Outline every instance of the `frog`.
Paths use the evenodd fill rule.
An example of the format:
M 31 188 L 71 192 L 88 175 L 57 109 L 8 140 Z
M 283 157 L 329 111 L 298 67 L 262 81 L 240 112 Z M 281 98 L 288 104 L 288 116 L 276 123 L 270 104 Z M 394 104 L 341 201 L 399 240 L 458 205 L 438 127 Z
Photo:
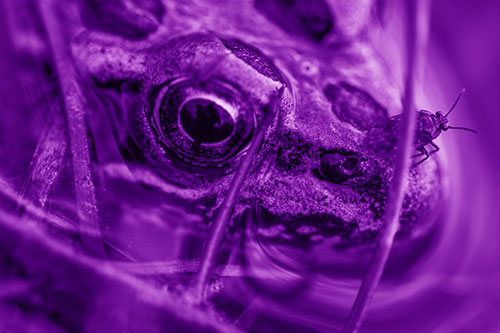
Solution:
M 97 0 L 62 2 L 24 0 L 4 3 L 8 20 L 1 20 L 15 37 L 8 43 L 23 55 L 21 74 L 13 76 L 11 93 L 3 95 L 12 105 L 21 104 L 14 112 L 2 113 L 2 156 L 15 161 L 2 167 L 2 205 L 7 204 L 24 229 L 2 222 L 16 251 L 5 246 L 5 265 L 15 278 L 37 277 L 33 288 L 40 292 L 30 302 L 21 292 L 22 308 L 31 313 L 37 309 L 68 330 L 110 328 L 116 332 L 133 327 L 161 330 L 170 329 L 180 314 L 192 331 L 195 323 L 224 331 L 232 329 L 217 324 L 230 322 L 243 331 L 276 331 L 276 326 L 302 331 L 340 328 L 334 310 L 346 310 L 346 299 L 357 290 L 350 278 L 361 280 L 383 222 L 384 210 L 394 169 L 394 143 L 377 146 L 377 140 L 394 140 L 398 133 L 389 132 L 391 119 L 401 114 L 405 67 L 399 41 L 401 20 L 398 11 L 379 0 L 243 0 L 185 0 L 179 1 Z M 446 147 L 409 171 L 398 232 L 384 275 L 395 276 L 412 267 L 437 232 L 445 212 L 446 171 L 441 160 Z M 197 271 L 217 214 L 256 137 L 267 118 L 271 120 L 239 192 L 216 261 L 215 273 L 209 279 L 207 302 L 198 307 L 185 303 L 193 275 Z M 70 125 L 67 92 L 60 88 L 61 75 L 70 77 L 74 105 L 81 106 L 80 143 L 88 143 L 88 154 L 75 157 L 74 128 Z M 87 156 L 91 173 L 75 181 L 73 169 Z M 61 18 L 63 31 L 48 29 L 47 37 L 38 26 L 52 23 L 45 16 Z M 86 203 L 78 190 L 95 191 L 95 200 Z M 33 249 L 43 249 L 51 259 L 44 261 L 33 255 Z M 97 229 L 84 228 L 89 216 L 98 222 Z M 56 70 L 61 57 L 69 71 Z M 98 256 L 93 251 L 96 243 L 104 249 Z M 77 205 L 89 210 L 81 217 Z M 74 283 L 76 275 L 87 282 Z
M 136 3 L 130 10 L 119 0 L 106 5 L 94 0 L 84 14 L 93 17 L 82 20 L 84 28 L 71 42 L 72 54 L 81 77 L 91 81 L 88 90 L 97 104 L 96 129 L 107 127 L 108 134 L 94 139 L 101 173 L 107 189 L 100 194 L 105 206 L 116 207 L 103 222 L 110 238 L 121 248 L 126 247 L 143 260 L 175 259 L 187 241 L 192 252 L 202 251 L 200 239 L 206 238 L 216 210 L 220 205 L 235 173 L 266 113 L 266 106 L 279 88 L 284 88 L 280 109 L 265 135 L 265 139 L 239 195 L 226 241 L 236 243 L 246 225 L 242 217 L 245 210 L 253 211 L 252 227 L 257 236 L 274 243 L 307 250 L 328 248 L 331 252 L 348 247 L 373 244 L 381 227 L 388 187 L 392 178 L 394 151 L 384 154 L 362 144 L 372 128 L 383 128 L 391 117 L 401 112 L 404 64 L 394 53 L 381 54 L 380 45 L 394 45 L 393 37 L 383 33 L 384 27 L 374 13 L 378 3 L 357 1 L 351 8 L 342 1 L 312 1 L 309 9 L 293 1 L 243 1 L 236 6 L 232 1 L 217 2 L 177 1 Z M 410 170 L 396 244 L 408 244 L 432 233 L 440 217 L 443 198 L 442 167 L 436 158 Z M 113 12 L 127 28 L 117 29 L 99 16 Z M 176 234 L 180 227 L 188 236 L 181 241 Z M 287 15 L 292 23 L 284 25 L 281 15 Z M 116 147 L 113 154 L 98 145 Z M 140 12 L 142 19 L 129 19 Z

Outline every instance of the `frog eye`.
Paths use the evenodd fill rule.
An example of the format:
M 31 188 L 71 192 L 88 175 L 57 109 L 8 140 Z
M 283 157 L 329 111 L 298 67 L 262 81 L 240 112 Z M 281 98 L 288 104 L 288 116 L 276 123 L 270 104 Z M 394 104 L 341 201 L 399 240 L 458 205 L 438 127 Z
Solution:
M 153 125 L 159 137 L 160 142 L 177 158 L 192 165 L 207 167 L 217 167 L 242 152 L 251 140 L 256 125 L 255 110 L 253 103 L 236 87 L 222 80 L 217 79 L 201 82 L 191 78 L 183 78 L 174 81 L 162 88 L 155 101 L 153 113 Z
M 134 150 L 143 161 L 160 166 L 161 171 L 165 171 L 163 166 L 172 166 L 178 171 L 202 176 L 227 174 L 236 168 L 268 111 L 270 98 L 281 88 L 285 86 L 280 72 L 264 54 L 242 42 L 203 34 L 190 34 L 181 36 L 150 50 L 145 59 L 147 71 L 138 86 L 130 91 L 131 101 L 124 101 L 126 125 L 133 142 L 127 145 L 128 150 Z M 272 141 L 276 141 L 277 117 L 267 129 L 258 159 L 267 151 L 273 147 Z M 284 102 L 285 107 L 293 107 L 292 103 Z M 284 100 L 289 101 L 290 95 L 287 91 Z
M 195 141 L 208 144 L 220 142 L 230 137 L 233 132 L 235 123 L 234 114 L 226 110 L 215 102 L 208 99 L 200 98 L 195 98 L 189 100 L 181 106 L 179 111 L 180 125 L 184 132 Z

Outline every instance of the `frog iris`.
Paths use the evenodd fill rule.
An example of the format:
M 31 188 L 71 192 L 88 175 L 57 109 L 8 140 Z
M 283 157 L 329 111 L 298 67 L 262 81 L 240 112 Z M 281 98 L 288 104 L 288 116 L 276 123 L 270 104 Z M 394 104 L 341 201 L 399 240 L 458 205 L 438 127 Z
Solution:
M 172 82 L 163 88 L 158 96 L 154 111 L 155 125 L 161 141 L 167 149 L 180 159 L 192 165 L 208 167 L 217 167 L 222 166 L 244 150 L 252 139 L 256 123 L 254 106 L 250 99 L 245 96 L 241 89 L 225 80 L 214 78 L 201 82 L 193 78 L 183 78 Z

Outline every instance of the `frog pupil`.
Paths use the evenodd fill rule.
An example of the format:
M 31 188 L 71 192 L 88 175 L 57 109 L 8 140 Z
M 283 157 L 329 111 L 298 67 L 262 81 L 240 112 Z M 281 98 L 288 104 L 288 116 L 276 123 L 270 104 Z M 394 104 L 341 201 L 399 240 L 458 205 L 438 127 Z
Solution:
M 214 143 L 222 141 L 230 136 L 234 128 L 234 122 L 229 112 L 215 103 L 209 100 L 199 98 L 197 99 L 193 99 L 185 103 L 180 110 L 180 123 L 185 132 L 194 140 L 203 143 Z

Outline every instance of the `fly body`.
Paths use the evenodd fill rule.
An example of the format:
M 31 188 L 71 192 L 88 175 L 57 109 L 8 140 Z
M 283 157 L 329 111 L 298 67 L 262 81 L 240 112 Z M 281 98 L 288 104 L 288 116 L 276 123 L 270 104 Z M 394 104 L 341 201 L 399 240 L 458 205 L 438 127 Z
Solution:
M 451 129 L 458 129 L 478 133 L 470 128 L 449 126 L 447 117 L 453 110 L 461 97 L 465 91 L 463 88 L 449 111 L 445 114 L 440 111 L 433 113 L 427 110 L 420 110 L 418 111 L 416 128 L 414 142 L 416 153 L 413 157 L 425 156 L 413 165 L 418 166 L 429 158 L 433 154 L 439 151 L 439 147 L 433 142 L 444 131 Z M 364 141 L 365 148 L 370 151 L 380 156 L 391 156 L 396 145 L 396 136 L 398 132 L 401 115 L 397 115 L 390 118 L 389 125 L 384 128 L 374 127 L 368 133 Z M 431 150 L 427 148 L 430 144 Z
M 415 149 L 419 152 L 414 157 L 425 155 L 425 157 L 416 163 L 415 166 L 419 165 L 429 158 L 433 154 L 439 151 L 439 147 L 433 142 L 443 131 L 447 131 L 449 129 L 457 129 L 469 131 L 477 134 L 477 131 L 463 127 L 449 126 L 447 117 L 453 110 L 461 97 L 465 91 L 463 88 L 449 111 L 445 114 L 439 111 L 434 114 L 426 110 L 420 110 L 418 114 L 417 127 L 415 135 Z M 432 145 L 432 150 L 428 151 L 426 147 L 428 145 Z

